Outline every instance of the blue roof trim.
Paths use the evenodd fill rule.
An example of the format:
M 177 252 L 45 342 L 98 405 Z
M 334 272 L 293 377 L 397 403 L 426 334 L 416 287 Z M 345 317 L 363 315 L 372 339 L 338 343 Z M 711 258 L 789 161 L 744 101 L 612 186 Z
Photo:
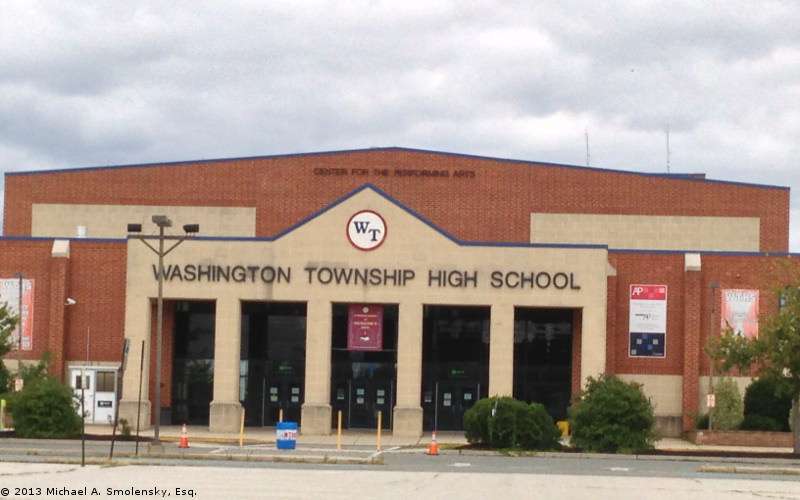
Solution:
M 609 253 L 630 253 L 653 254 L 676 254 L 697 253 L 703 255 L 736 256 L 771 257 L 800 257 L 800 253 L 784 252 L 761 252 L 739 251 L 724 251 L 702 250 L 693 249 L 679 250 L 661 250 L 609 248 Z
M 23 236 L 0 236 L 0 241 L 45 241 L 64 240 L 68 240 L 71 242 L 81 242 L 104 243 L 124 243 L 127 238 L 89 238 L 67 237 L 49 236 L 45 237 Z
M 693 182 L 703 182 L 772 189 L 789 190 L 788 186 L 752 183 L 692 177 L 693 174 L 675 174 L 644 172 L 556 163 L 514 159 L 471 154 L 403 147 L 390 146 L 388 147 L 361 148 L 298 153 L 293 153 L 210 159 L 187 160 L 166 162 L 95 166 L 46 170 L 38 170 L 11 172 L 6 172 L 5 176 L 13 176 L 79 172 L 101 170 L 129 168 L 146 168 L 170 166 L 185 166 L 236 161 L 274 159 L 355 153 L 389 151 L 408 152 L 441 155 L 480 160 L 496 161 L 534 166 L 555 167 L 577 169 L 610 173 L 625 174 Z
M 294 224 L 269 237 L 237 237 L 215 236 L 196 236 L 191 239 L 203 241 L 262 241 L 271 242 L 279 239 L 296 230 L 363 191 L 369 189 L 406 212 L 452 242 L 460 246 L 477 247 L 502 247 L 535 248 L 586 249 L 597 249 L 608 250 L 607 245 L 593 244 L 562 244 L 515 242 L 491 242 L 462 240 L 444 230 L 421 214 L 415 211 L 373 184 L 366 183 L 344 195 L 322 208 L 310 214 Z

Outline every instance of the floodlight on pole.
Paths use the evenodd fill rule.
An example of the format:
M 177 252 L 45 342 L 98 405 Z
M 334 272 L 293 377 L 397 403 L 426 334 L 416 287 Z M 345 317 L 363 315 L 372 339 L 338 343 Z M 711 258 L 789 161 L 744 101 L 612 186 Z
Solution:
M 153 447 L 160 447 L 161 389 L 162 348 L 163 328 L 163 305 L 164 257 L 189 237 L 199 231 L 199 224 L 188 224 L 183 226 L 185 236 L 165 236 L 165 228 L 172 227 L 172 222 L 167 215 L 153 215 L 151 220 L 158 227 L 159 231 L 157 235 L 147 235 L 133 234 L 141 232 L 141 224 L 128 224 L 129 238 L 138 239 L 158 256 L 157 283 L 157 314 L 156 337 L 156 354 L 154 408 L 155 418 Z M 169 248 L 165 249 L 165 240 L 175 241 Z M 157 246 L 153 246 L 147 240 L 158 240 Z

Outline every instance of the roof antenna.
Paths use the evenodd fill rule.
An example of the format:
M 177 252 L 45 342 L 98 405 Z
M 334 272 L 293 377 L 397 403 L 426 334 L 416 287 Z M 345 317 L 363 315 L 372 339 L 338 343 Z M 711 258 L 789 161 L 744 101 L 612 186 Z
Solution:
M 670 174 L 670 129 L 669 124 L 667 124 L 665 136 L 666 140 L 666 164 L 667 174 Z
M 588 127 L 586 127 L 585 130 L 585 135 L 586 157 L 586 166 L 589 167 L 590 165 L 590 153 L 589 138 Z

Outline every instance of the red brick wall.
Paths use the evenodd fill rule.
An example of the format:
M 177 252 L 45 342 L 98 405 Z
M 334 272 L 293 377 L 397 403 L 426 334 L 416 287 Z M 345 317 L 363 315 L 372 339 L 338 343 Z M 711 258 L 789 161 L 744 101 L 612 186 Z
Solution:
M 615 318 L 613 330 L 608 330 L 607 335 L 614 337 L 611 345 L 613 349 L 614 373 L 637 374 L 678 375 L 683 372 L 684 345 L 684 296 L 684 255 L 680 253 L 623 253 L 611 252 L 608 260 L 617 270 L 616 280 L 608 280 L 616 283 L 616 290 L 608 289 L 608 304 L 615 304 Z M 666 358 L 634 358 L 629 355 L 629 292 L 631 284 L 655 284 L 668 285 L 666 352 Z
M 609 316 L 616 321 L 608 320 L 609 349 L 613 349 L 613 373 L 670 374 L 680 375 L 684 373 L 685 325 L 687 321 L 698 326 L 699 338 L 690 344 L 698 350 L 700 375 L 709 375 L 709 361 L 702 351 L 710 334 L 720 335 L 720 289 L 729 288 L 759 289 L 760 295 L 761 328 L 765 325 L 766 318 L 778 311 L 778 291 L 783 285 L 800 282 L 800 257 L 745 255 L 703 254 L 698 293 L 694 304 L 684 305 L 684 253 L 611 252 L 608 259 L 617 271 L 617 278 L 609 279 L 608 302 Z M 668 285 L 667 351 L 666 359 L 632 358 L 628 357 L 628 342 L 629 286 L 635 283 Z M 716 290 L 710 287 L 712 281 L 720 285 Z
M 48 348 L 48 337 L 50 321 L 50 275 L 52 240 L 30 240 L 24 241 L 4 240 L 0 239 L 0 278 L 7 279 L 16 279 L 16 273 L 22 272 L 24 279 L 34 279 L 34 322 L 32 351 L 24 351 L 20 354 L 22 359 L 39 359 Z M 17 355 L 16 351 L 12 351 L 6 358 L 16 359 Z
M 598 213 L 660 215 L 744 216 L 761 218 L 761 251 L 787 251 L 789 235 L 789 190 L 640 175 L 579 168 L 477 158 L 399 149 L 365 151 L 220 161 L 139 168 L 124 168 L 41 174 L 10 175 L 6 176 L 5 235 L 30 235 L 31 226 L 31 205 L 38 202 L 61 203 L 250 206 L 257 207 L 257 235 L 270 237 L 366 182 L 373 183 L 460 239 L 486 241 L 530 241 L 530 212 Z M 395 169 L 430 169 L 450 171 L 450 178 L 393 176 Z M 344 169 L 348 175 L 314 175 L 320 169 Z M 454 178 L 453 171 L 466 170 L 474 173 L 474 178 Z M 353 169 L 367 169 L 367 175 L 353 175 Z M 375 175 L 374 170 L 387 169 L 391 175 Z
M 764 327 L 769 316 L 777 313 L 779 306 L 779 290 L 785 285 L 800 282 L 800 256 L 781 257 L 727 255 L 703 255 L 703 290 L 704 302 L 702 310 L 703 326 L 700 342 L 701 347 L 707 345 L 709 334 L 716 336 L 720 333 L 720 313 L 721 289 L 734 288 L 759 289 L 760 330 Z M 701 354 L 701 375 L 710 374 L 710 364 L 707 356 Z M 708 286 L 713 282 L 720 284 L 720 289 L 713 290 Z M 711 298 L 712 291 L 714 295 L 713 302 Z
M 68 360 L 77 361 L 86 359 L 86 341 L 88 332 L 90 342 L 89 349 L 90 359 L 98 361 L 109 361 L 120 362 L 124 333 L 126 281 L 126 242 L 105 242 L 72 240 L 69 263 L 70 278 L 68 288 L 68 296 L 76 299 L 77 303 L 67 308 L 67 344 L 66 355 Z

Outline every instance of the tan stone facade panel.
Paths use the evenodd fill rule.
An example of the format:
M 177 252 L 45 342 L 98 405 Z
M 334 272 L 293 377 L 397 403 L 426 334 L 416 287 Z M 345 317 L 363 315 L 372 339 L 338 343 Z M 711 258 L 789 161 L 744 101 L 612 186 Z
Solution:
M 142 223 L 144 233 L 155 233 L 155 227 L 151 220 L 152 215 L 161 214 L 169 216 L 174 223 L 168 234 L 183 234 L 182 225 L 193 223 L 200 224 L 202 236 L 226 236 L 255 237 L 256 209 L 251 207 L 160 206 L 136 205 L 49 204 L 33 203 L 32 208 L 32 226 L 31 235 L 37 237 L 79 237 L 78 230 L 81 226 L 85 228 L 85 238 L 124 238 L 127 234 L 127 223 Z
M 645 393 L 650 399 L 653 404 L 656 417 L 680 417 L 682 414 L 682 389 L 683 377 L 678 375 L 660 375 L 630 374 L 620 374 L 619 377 L 624 380 L 630 382 L 635 382 L 643 385 L 643 389 Z
M 715 217 L 632 215 L 573 213 L 532 213 L 531 218 L 531 243 L 583 243 L 606 244 L 611 248 L 630 249 L 732 251 L 759 251 L 760 219 L 752 217 Z

